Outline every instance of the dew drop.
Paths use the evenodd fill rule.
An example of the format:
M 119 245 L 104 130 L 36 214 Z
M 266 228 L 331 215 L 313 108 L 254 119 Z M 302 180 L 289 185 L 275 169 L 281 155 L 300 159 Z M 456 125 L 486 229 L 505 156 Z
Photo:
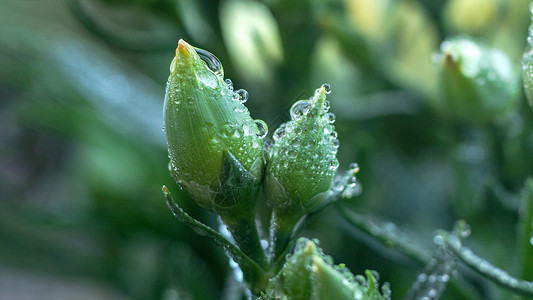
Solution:
M 330 161 L 330 169 L 332 170 L 336 170 L 338 168 L 339 164 L 338 160 L 336 159 L 334 159 Z
M 336 149 L 339 147 L 339 140 L 337 139 L 333 139 L 332 142 L 333 148 Z
M 285 134 L 286 130 L 286 123 L 282 124 L 274 131 L 273 135 L 273 139 L 276 141 L 280 140 Z
M 464 220 L 460 220 L 456 222 L 454 226 L 453 233 L 454 233 L 461 238 L 466 238 L 470 236 L 471 232 L 471 228 L 469 224 L 467 224 Z
M 268 132 L 268 127 L 266 123 L 262 120 L 256 119 L 258 120 L 254 120 L 255 124 L 257 125 L 258 131 L 256 134 L 258 138 L 262 139 L 262 138 L 266 137 L 266 136 Z
M 200 58 L 206 65 L 208 69 L 212 72 L 218 77 L 223 77 L 224 73 L 222 65 L 217 57 L 211 53 L 205 50 L 196 47 L 192 47 L 196 52 Z
M 291 146 L 295 147 L 299 147 L 300 145 L 300 140 L 297 138 L 296 137 L 293 141 L 292 139 Z
M 250 128 L 249 124 L 245 123 L 242 128 L 243 130 L 244 135 L 247 136 L 248 136 L 250 132 Z
M 296 158 L 297 154 L 297 151 L 293 150 L 291 150 L 288 152 L 288 156 L 291 158 Z
M 196 72 L 196 76 L 197 80 L 206 86 L 207 86 L 211 88 L 216 88 L 218 84 L 218 82 L 217 78 L 215 74 L 207 70 L 200 70 Z
M 322 86 L 325 90 L 326 94 L 330 94 L 331 92 L 331 85 L 327 83 L 325 84 L 322 85 Z
M 248 93 L 247 91 L 243 89 L 238 89 L 233 95 L 233 99 L 240 102 L 241 103 L 245 103 L 248 99 Z
M 292 106 L 290 110 L 291 119 L 293 120 L 297 120 L 304 115 L 305 115 L 309 112 L 311 105 L 311 103 L 307 100 L 300 100 L 295 103 Z
M 328 122 L 329 123 L 331 124 L 335 122 L 336 116 L 335 118 L 335 114 L 331 113 L 327 113 L 326 115 L 325 113 L 326 119 Z
M 324 108 L 325 110 L 329 110 L 330 106 L 331 105 L 329 100 L 326 100 L 324 104 Z
M 359 172 L 360 168 L 359 170 L 359 165 L 356 163 L 350 163 L 349 168 L 351 172 L 355 173 Z
M 229 78 L 225 80 L 225 82 L 227 86 L 229 91 L 232 92 L 233 92 L 234 89 L 233 84 L 231 80 L 231 78 L 230 80 Z

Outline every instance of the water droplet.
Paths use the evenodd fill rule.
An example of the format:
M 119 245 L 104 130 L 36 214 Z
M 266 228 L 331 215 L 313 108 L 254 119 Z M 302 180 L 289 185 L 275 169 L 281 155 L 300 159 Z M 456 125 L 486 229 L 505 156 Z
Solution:
M 359 170 L 359 165 L 356 163 L 350 163 L 349 168 L 350 171 L 354 173 L 355 173 L 359 172 L 360 168 Z
M 249 124 L 245 123 L 242 128 L 243 130 L 244 135 L 247 136 L 250 134 L 250 128 Z
M 334 159 L 330 161 L 330 169 L 332 170 L 336 170 L 338 168 L 339 164 L 338 160 L 336 159 Z
M 324 104 L 324 108 L 326 111 L 330 109 L 330 101 L 328 100 L 326 100 Z
M 311 107 L 311 103 L 307 100 L 300 100 L 295 103 L 294 103 L 290 109 L 290 113 L 292 121 L 293 120 L 297 120 L 304 115 L 306 115 L 309 111 Z
M 291 143 L 292 146 L 295 147 L 299 147 L 300 145 L 300 140 L 297 138 L 295 138 Z
M 258 138 L 262 139 L 262 138 L 266 137 L 266 136 L 268 132 L 268 127 L 266 123 L 262 120 L 256 119 L 258 120 L 254 120 L 255 124 L 257 125 L 258 131 L 256 134 Z
M 331 124 L 335 122 L 335 114 L 334 114 L 330 112 L 330 113 L 325 114 L 326 121 Z
M 291 158 L 296 158 L 297 154 L 297 151 L 293 150 L 291 150 L 288 152 L 288 156 Z
M 238 101 L 241 103 L 245 103 L 248 99 L 248 93 L 247 91 L 243 89 L 238 89 L 233 95 L 233 99 Z
M 366 278 L 362 275 L 356 275 L 354 279 L 355 282 L 361 286 L 366 286 L 367 282 L 366 283 Z
M 198 81 L 207 86 L 211 88 L 216 88 L 218 84 L 218 82 L 217 78 L 215 74 L 207 70 L 200 70 L 196 72 L 196 77 Z
M 444 240 L 442 236 L 440 235 L 435 235 L 433 239 L 434 244 L 438 245 L 442 245 L 444 244 Z
M 287 123 L 283 123 L 274 131 L 273 135 L 273 139 L 276 141 L 280 140 L 285 134 L 286 124 Z
M 217 76 L 219 77 L 223 77 L 224 73 L 222 65 L 217 57 L 211 53 L 205 50 L 199 48 L 193 47 L 193 48 L 196 52 L 202 61 L 206 64 L 207 68 Z
M 260 144 L 258 140 L 254 139 L 253 139 L 252 143 L 252 147 L 256 149 L 259 148 Z
M 333 139 L 332 142 L 333 148 L 336 149 L 339 147 L 339 140 L 337 139 Z
M 330 94 L 331 92 L 331 85 L 327 83 L 323 84 L 322 86 L 325 90 L 326 94 Z
M 470 236 L 471 232 L 471 228 L 469 224 L 467 224 L 464 220 L 460 220 L 456 222 L 454 226 L 453 233 L 457 235 L 458 237 L 462 238 L 466 238 Z

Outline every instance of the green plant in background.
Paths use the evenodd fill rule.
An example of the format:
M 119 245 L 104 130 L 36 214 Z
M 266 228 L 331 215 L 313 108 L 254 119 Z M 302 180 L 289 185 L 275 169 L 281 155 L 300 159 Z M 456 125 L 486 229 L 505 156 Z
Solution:
M 207 0 L 58 0 L 52 5 L 45 1 L 0 1 L 0 299 L 37 298 L 116 299 L 208 299 L 239 300 L 251 296 L 267 299 L 383 299 L 527 299 L 533 296 L 533 158 L 532 61 L 529 0 L 315 0 L 311 1 Z M 163 121 L 161 117 L 164 85 L 172 59 Z M 181 42 L 174 54 L 177 36 L 217 55 Z M 168 207 L 161 200 L 160 183 L 175 182 L 163 188 Z

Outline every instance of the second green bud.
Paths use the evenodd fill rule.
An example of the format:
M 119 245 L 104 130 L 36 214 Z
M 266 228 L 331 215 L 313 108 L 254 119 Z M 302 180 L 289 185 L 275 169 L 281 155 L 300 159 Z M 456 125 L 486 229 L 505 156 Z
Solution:
M 440 52 L 435 55 L 435 62 L 438 68 L 440 93 L 444 110 L 455 117 L 468 122 L 479 123 L 486 123 L 500 117 L 504 116 L 515 108 L 519 100 L 520 78 L 508 56 L 501 50 L 492 48 L 485 44 L 465 36 L 445 40 L 441 45 Z

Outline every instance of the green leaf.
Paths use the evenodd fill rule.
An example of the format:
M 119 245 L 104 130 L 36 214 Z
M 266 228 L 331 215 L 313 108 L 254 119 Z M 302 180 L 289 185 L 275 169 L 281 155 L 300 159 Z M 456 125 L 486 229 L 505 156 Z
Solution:
M 265 284 L 266 277 L 266 273 L 260 266 L 244 253 L 240 249 L 219 233 L 210 227 L 198 221 L 190 216 L 175 202 L 166 186 L 162 186 L 162 190 L 166 199 L 167 205 L 172 212 L 180 221 L 189 226 L 199 234 L 210 238 L 219 246 L 224 249 L 229 256 L 238 264 L 243 273 L 244 279 L 250 286 L 250 288 L 254 293 L 258 293 L 261 289 L 261 285 Z
M 267 259 L 261 244 L 257 228 L 255 222 L 255 210 L 257 193 L 259 189 L 259 181 L 256 177 L 246 170 L 230 151 L 225 150 L 223 155 L 224 159 L 221 177 L 220 187 L 214 201 L 213 209 L 221 218 L 223 222 L 227 227 L 240 249 L 260 265 L 265 268 L 267 264 Z M 258 158 L 256 162 L 261 173 L 262 165 L 262 159 Z

